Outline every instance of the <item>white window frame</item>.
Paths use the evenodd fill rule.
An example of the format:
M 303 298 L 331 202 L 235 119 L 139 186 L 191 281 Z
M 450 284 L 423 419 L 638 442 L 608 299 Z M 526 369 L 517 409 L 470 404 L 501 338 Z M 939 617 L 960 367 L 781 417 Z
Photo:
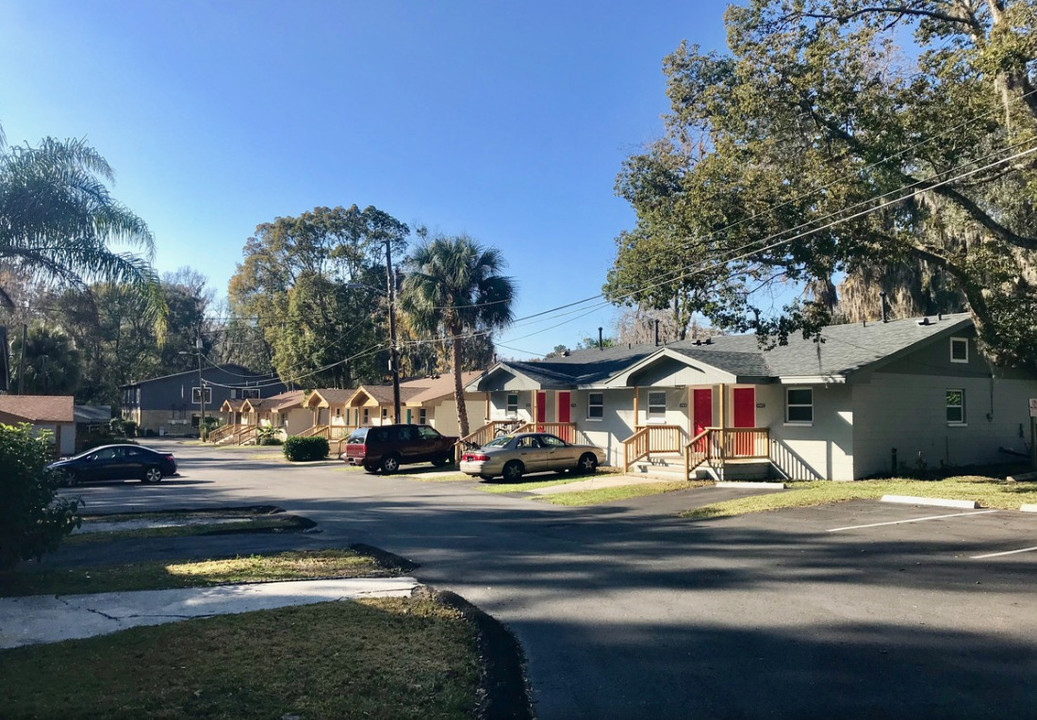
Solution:
M 967 364 L 969 361 L 969 342 L 968 338 L 962 337 L 950 337 L 950 363 Z M 964 358 L 955 358 L 955 347 L 964 347 Z
M 664 391 L 650 391 L 647 393 L 646 414 L 647 423 L 660 424 L 666 422 L 667 406 L 667 393 Z M 652 403 L 653 396 L 662 396 L 662 403 Z M 663 408 L 661 414 L 657 411 L 659 407 Z
M 604 415 L 604 392 L 590 392 L 587 396 L 587 407 L 586 420 L 594 422 L 599 422 L 603 421 Z M 597 397 L 597 402 L 594 401 Z
M 787 387 L 785 393 L 785 409 L 784 424 L 792 426 L 812 426 L 814 422 L 814 401 L 813 388 L 808 386 L 799 386 L 797 387 Z M 810 403 L 790 403 L 790 392 L 805 391 L 810 393 Z M 810 412 L 810 420 L 797 419 L 793 420 L 790 416 L 790 408 L 809 408 Z
M 519 394 L 510 392 L 506 394 L 506 402 L 505 413 L 508 418 L 518 418 L 519 398 Z M 514 397 L 514 403 L 510 402 Z
M 967 411 L 966 392 L 964 388 L 947 388 L 945 395 L 945 417 L 948 426 L 967 426 Z M 960 403 L 956 404 L 951 404 L 951 393 L 960 393 Z M 960 419 L 955 420 L 950 417 L 951 408 L 957 409 L 960 414 Z
M 193 386 L 191 391 L 192 403 L 193 405 L 197 405 L 201 404 L 201 399 L 200 401 L 201 393 L 199 387 Z M 205 399 L 204 404 L 208 405 L 212 405 L 212 386 L 206 385 L 204 386 L 205 392 Z

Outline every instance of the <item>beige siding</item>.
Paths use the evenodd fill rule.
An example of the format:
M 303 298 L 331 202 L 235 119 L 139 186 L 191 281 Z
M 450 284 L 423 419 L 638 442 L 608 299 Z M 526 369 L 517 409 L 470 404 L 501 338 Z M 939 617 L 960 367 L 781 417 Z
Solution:
M 793 479 L 814 479 L 849 480 L 854 478 L 853 445 L 854 431 L 854 414 L 850 409 L 852 392 L 849 387 L 841 384 L 807 386 L 770 384 L 757 387 L 757 403 L 765 406 L 757 409 L 757 425 L 770 428 L 771 456 L 781 471 Z M 789 387 L 810 387 L 813 391 L 813 422 L 809 424 L 787 423 L 785 411 L 786 391 Z

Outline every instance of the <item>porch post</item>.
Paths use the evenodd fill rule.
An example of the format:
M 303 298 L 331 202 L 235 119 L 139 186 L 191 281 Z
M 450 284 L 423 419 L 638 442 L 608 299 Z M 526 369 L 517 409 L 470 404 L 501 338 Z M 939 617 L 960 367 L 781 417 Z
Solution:
M 693 390 L 691 386 L 687 386 L 687 426 L 689 439 L 694 437 L 692 416 L 693 414 Z
M 727 459 L 725 450 L 726 444 L 725 430 L 727 426 L 727 417 L 726 386 L 722 382 L 719 386 L 720 431 L 720 454 L 721 460 Z
M 484 425 L 490 423 L 491 401 L 490 393 L 486 391 L 485 396 Z
M 636 386 L 634 386 L 633 411 L 633 428 L 636 433 L 638 426 L 638 406 L 639 388 Z

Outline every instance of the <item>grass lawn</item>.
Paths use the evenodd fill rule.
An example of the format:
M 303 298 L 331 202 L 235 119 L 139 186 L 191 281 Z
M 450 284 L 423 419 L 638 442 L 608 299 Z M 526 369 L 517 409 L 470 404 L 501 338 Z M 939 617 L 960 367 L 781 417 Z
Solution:
M 152 561 L 113 565 L 96 565 L 87 567 L 63 568 L 23 564 L 13 571 L 0 574 L 0 596 L 20 596 L 40 594 L 60 595 L 153 589 L 163 589 L 288 580 L 385 576 L 396 574 L 383 568 L 371 558 L 350 550 L 290 551 L 272 555 L 239 557 L 229 559 L 174 563 Z
M 1016 509 L 1023 503 L 1037 503 L 1037 482 L 1008 483 L 1005 479 L 978 475 L 966 475 L 931 481 L 896 479 L 843 482 L 820 481 L 814 482 L 791 482 L 786 491 L 731 500 L 688 510 L 682 513 L 680 517 L 697 518 L 724 517 L 786 508 L 815 506 L 861 499 L 878 499 L 887 494 L 976 501 L 985 508 Z
M 563 506 L 590 506 L 615 501 L 676 491 L 713 484 L 694 481 L 663 481 L 656 483 L 646 483 L 617 486 L 539 496 L 535 499 L 540 501 Z
M 488 481 L 480 483 L 477 487 L 482 491 L 495 494 L 504 494 L 518 492 L 528 492 L 535 489 L 578 482 L 588 479 L 588 476 L 569 477 L 561 475 L 557 475 L 553 477 L 547 476 L 549 479 L 531 481 L 519 483 L 506 483 L 499 481 Z
M 426 597 L 326 603 L 195 620 L 159 626 L 134 628 L 106 636 L 0 651 L 0 694 L 5 718 L 385 718 L 471 718 L 475 714 L 479 668 L 474 629 L 456 612 Z

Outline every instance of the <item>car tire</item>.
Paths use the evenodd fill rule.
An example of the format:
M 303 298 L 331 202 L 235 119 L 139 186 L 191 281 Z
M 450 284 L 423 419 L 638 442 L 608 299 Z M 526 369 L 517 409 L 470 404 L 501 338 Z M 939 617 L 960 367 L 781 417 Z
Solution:
M 156 483 L 162 480 L 163 476 L 161 469 L 156 466 L 149 466 L 144 469 L 141 479 L 142 483 Z
M 394 455 L 387 455 L 382 460 L 380 466 L 382 473 L 387 475 L 392 474 L 398 471 L 400 467 L 400 460 L 398 456 Z
M 581 456 L 577 464 L 577 470 L 579 473 L 590 474 L 595 472 L 598 464 L 595 456 L 590 453 L 586 453 Z
M 74 486 L 80 484 L 80 479 L 77 473 L 72 470 L 63 470 L 61 473 L 61 484 L 65 486 Z
M 524 472 L 524 468 L 521 462 L 516 460 L 512 460 L 505 464 L 502 470 L 502 477 L 505 482 L 516 482 L 520 480 Z

